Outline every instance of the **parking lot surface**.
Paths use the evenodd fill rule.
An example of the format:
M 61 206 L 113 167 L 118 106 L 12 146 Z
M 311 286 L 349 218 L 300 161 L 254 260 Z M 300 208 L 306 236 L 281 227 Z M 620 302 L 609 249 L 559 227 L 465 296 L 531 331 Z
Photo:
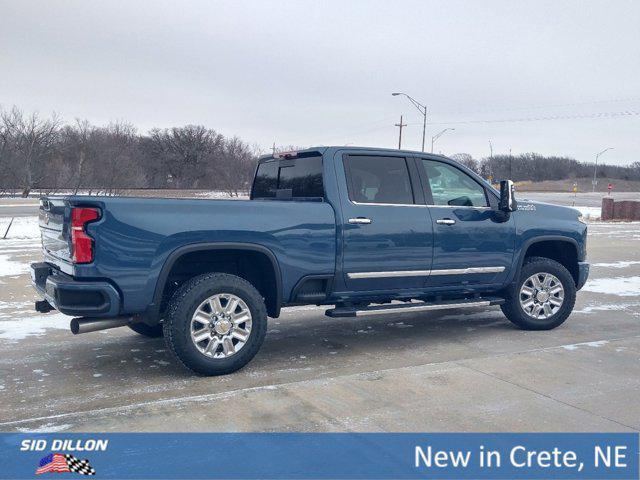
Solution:
M 146 339 L 125 328 L 73 336 L 68 329 L 69 317 L 53 312 L 43 316 L 31 310 L 34 296 L 26 270 L 29 263 L 40 259 L 39 242 L 31 228 L 22 224 L 18 237 L 0 242 L 0 430 L 7 431 L 639 431 L 640 426 L 640 223 L 594 223 L 589 226 L 588 259 L 592 264 L 591 278 L 579 295 L 574 313 L 565 324 L 553 331 L 529 332 L 516 329 L 498 309 L 335 319 L 324 317 L 322 308 L 304 307 L 284 310 L 280 319 L 272 319 L 263 348 L 246 368 L 230 376 L 203 378 L 187 373 L 170 356 L 162 339 Z

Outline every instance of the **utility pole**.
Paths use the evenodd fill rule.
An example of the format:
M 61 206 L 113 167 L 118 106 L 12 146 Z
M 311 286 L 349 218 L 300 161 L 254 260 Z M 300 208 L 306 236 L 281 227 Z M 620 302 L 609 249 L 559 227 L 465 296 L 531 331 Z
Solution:
M 509 149 L 509 179 L 513 180 L 512 179 L 512 151 L 510 147 Z
M 594 173 L 594 177 L 592 183 L 592 193 L 595 193 L 595 191 L 597 183 L 597 168 L 598 160 L 599 156 L 603 154 L 607 151 L 613 149 L 613 147 L 609 147 L 596 154 L 595 160 Z
M 399 127 L 399 134 L 398 149 L 400 150 L 402 149 L 401 145 L 402 141 L 402 131 L 403 127 L 408 126 L 405 124 L 403 124 L 403 117 L 401 114 L 400 119 L 400 123 L 395 124 L 395 126 Z
M 276 145 L 274 141 L 272 148 L 272 152 L 273 156 L 275 156 L 276 150 Z
M 492 170 L 493 156 L 493 149 L 491 140 L 489 140 L 490 154 L 489 170 L 488 175 L 489 178 L 488 179 L 491 184 L 493 180 Z

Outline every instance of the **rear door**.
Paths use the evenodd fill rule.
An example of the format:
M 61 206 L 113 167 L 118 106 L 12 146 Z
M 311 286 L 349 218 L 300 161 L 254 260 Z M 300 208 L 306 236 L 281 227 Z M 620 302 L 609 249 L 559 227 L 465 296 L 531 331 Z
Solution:
M 434 233 L 434 254 L 432 268 L 428 283 L 430 287 L 440 287 L 449 286 L 462 287 L 470 285 L 502 283 L 506 279 L 514 255 L 515 237 L 515 228 L 513 218 L 504 221 L 494 207 L 498 200 L 481 183 L 455 164 L 438 159 L 417 158 L 417 166 L 420 171 L 426 200 L 431 214 Z
M 366 153 L 340 154 L 336 162 L 343 217 L 343 255 L 342 262 L 344 281 L 348 290 L 354 292 L 423 288 L 431 266 L 433 244 L 432 225 L 428 210 L 425 206 L 416 167 L 411 157 L 405 155 Z

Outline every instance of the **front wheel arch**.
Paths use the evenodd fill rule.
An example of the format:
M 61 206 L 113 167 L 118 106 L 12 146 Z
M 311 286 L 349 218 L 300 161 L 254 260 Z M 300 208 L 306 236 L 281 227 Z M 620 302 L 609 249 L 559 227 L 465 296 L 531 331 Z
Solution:
M 509 286 L 518 281 L 523 267 L 530 257 L 541 257 L 553 260 L 564 266 L 570 273 L 576 286 L 579 282 L 579 270 L 578 263 L 580 259 L 578 242 L 574 238 L 563 236 L 551 235 L 553 236 L 539 236 L 528 240 L 522 247 L 516 265 L 517 267 L 509 281 Z

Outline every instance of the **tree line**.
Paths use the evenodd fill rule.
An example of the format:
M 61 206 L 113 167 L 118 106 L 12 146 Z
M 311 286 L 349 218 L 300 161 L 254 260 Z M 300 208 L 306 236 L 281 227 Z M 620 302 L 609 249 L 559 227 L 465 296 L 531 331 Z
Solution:
M 572 158 L 555 156 L 545 156 L 534 153 L 527 153 L 516 155 L 500 154 L 478 160 L 466 153 L 459 153 L 451 157 L 486 178 L 491 177 L 495 179 L 511 179 L 515 181 L 529 181 L 538 182 L 548 180 L 555 180 L 585 178 L 593 177 L 595 163 L 585 162 L 580 162 Z M 640 160 L 628 166 L 621 166 L 598 163 L 597 170 L 597 178 L 605 178 L 627 180 L 640 180 Z
M 90 194 L 116 195 L 127 189 L 149 188 L 158 189 L 199 189 L 224 191 L 233 196 L 249 188 L 260 151 L 258 147 L 235 137 L 227 137 L 213 130 L 200 125 L 191 125 L 153 130 L 141 135 L 132 124 L 122 121 L 113 122 L 105 126 L 96 126 L 84 119 L 65 124 L 56 113 L 44 118 L 37 113 L 26 114 L 16 107 L 0 110 L 0 195 L 17 192 L 26 197 L 35 188 L 52 194 L 58 191 L 86 192 Z M 491 158 L 475 159 L 470 154 L 460 153 L 452 157 L 483 176 L 504 179 L 539 181 L 588 177 L 593 175 L 593 164 L 580 162 L 568 157 L 543 156 L 533 153 L 517 155 L 495 155 Z M 617 179 L 640 180 L 640 161 L 628 166 L 598 165 L 598 176 Z M 285 147 L 277 150 L 287 150 L 293 147 Z
M 25 197 L 35 188 L 51 192 L 65 190 L 94 194 L 117 195 L 126 189 L 147 188 L 196 189 L 219 190 L 235 195 L 249 187 L 259 153 L 257 146 L 248 144 L 237 137 L 226 137 L 212 129 L 197 125 L 152 130 L 146 134 L 139 134 L 133 125 L 122 121 L 113 122 L 106 126 L 96 126 L 85 120 L 77 120 L 72 123 L 63 123 L 59 116 L 41 117 L 38 113 L 26 114 L 15 107 L 8 110 L 0 110 L 0 194 L 18 191 Z

